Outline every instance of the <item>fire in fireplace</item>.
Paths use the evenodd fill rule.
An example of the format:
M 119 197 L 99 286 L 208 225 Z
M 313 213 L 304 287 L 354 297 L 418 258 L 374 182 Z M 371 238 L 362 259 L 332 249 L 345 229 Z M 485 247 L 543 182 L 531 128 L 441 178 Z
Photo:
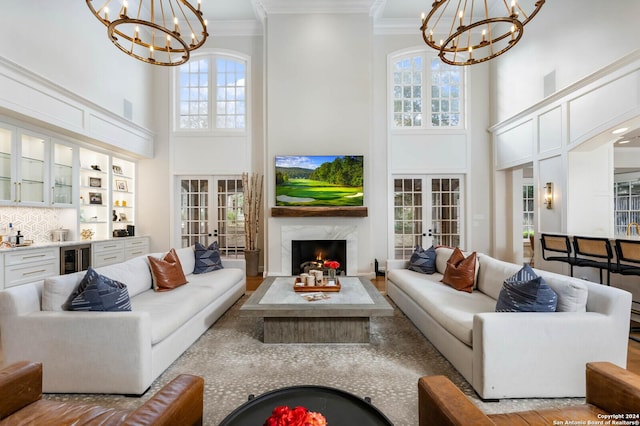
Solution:
M 340 265 L 336 272 L 340 275 L 347 275 L 347 240 L 292 240 L 292 266 L 292 275 L 298 275 L 311 269 L 320 269 L 326 271 L 329 269 L 324 267 L 324 261 L 337 261 Z

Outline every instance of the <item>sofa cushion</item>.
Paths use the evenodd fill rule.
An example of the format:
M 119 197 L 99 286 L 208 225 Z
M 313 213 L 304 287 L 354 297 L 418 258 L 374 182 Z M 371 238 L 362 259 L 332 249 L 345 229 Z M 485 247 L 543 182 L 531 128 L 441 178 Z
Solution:
M 418 305 L 423 309 L 439 324 L 458 339 L 468 346 L 472 346 L 473 317 L 476 313 L 495 312 L 495 300 L 479 291 L 470 293 L 458 291 L 453 288 L 438 282 L 443 277 L 438 272 L 433 275 L 426 275 L 404 269 L 390 269 L 388 273 L 388 279 L 404 292 Z
M 121 263 L 95 268 L 97 272 L 112 279 L 119 281 L 127 285 L 130 297 L 134 297 L 139 294 L 152 288 L 152 278 L 149 264 L 145 256 L 140 256 Z
M 181 286 L 187 284 L 186 278 L 176 251 L 172 248 L 161 260 L 153 256 L 148 256 L 149 263 L 151 268 L 151 272 L 153 283 L 153 287 L 155 291 L 169 291 Z
M 189 284 L 167 292 L 161 292 L 149 291 L 141 294 L 131 300 L 133 311 L 147 312 L 150 316 L 151 330 L 151 341 L 153 345 L 165 339 L 203 309 L 218 300 L 224 300 L 224 294 L 243 279 L 243 271 L 235 268 L 229 268 L 212 272 L 208 274 L 192 275 L 189 280 Z
M 41 309 L 44 311 L 63 311 L 63 304 L 65 304 L 70 295 L 78 286 L 81 280 L 84 278 L 85 272 L 83 271 L 70 274 L 49 277 L 44 280 L 41 304 Z
M 218 242 L 214 241 L 208 248 L 198 242 L 195 243 L 195 266 L 193 270 L 194 274 L 206 273 L 221 269 L 223 268 L 219 250 Z
M 79 311 L 130 311 L 131 307 L 130 300 L 126 285 L 118 281 L 113 280 L 98 273 L 91 267 L 89 267 L 84 277 L 80 282 L 78 286 L 71 294 L 62 307 L 64 310 Z
M 475 281 L 476 259 L 477 254 L 474 252 L 466 258 L 465 257 L 460 249 L 456 247 L 447 263 L 447 266 L 443 275 L 442 282 L 460 291 L 472 292 Z
M 557 294 L 548 286 L 543 278 L 537 275 L 529 265 L 526 265 L 515 274 L 505 280 L 496 305 L 496 312 L 555 312 L 557 303 Z
M 556 292 L 558 299 L 556 311 L 561 312 L 586 312 L 587 301 L 588 297 L 588 289 L 586 284 L 575 278 L 546 271 L 535 270 L 537 273 L 545 279 L 547 285 Z
M 195 259 L 194 246 L 190 246 L 188 247 L 180 248 L 175 250 L 175 251 L 182 266 L 182 269 L 185 276 L 193 273 L 195 266 Z
M 425 250 L 420 246 L 418 244 L 415 249 L 411 256 L 409 263 L 408 269 L 414 271 L 425 274 L 431 274 L 435 273 L 436 251 L 432 245 L 429 249 Z
M 127 286 L 128 293 L 131 298 L 139 294 L 152 288 L 151 273 L 147 262 L 144 256 L 140 256 L 121 263 L 95 268 L 96 272 L 113 280 L 121 282 Z M 80 282 L 84 277 L 86 272 L 83 271 L 75 273 L 50 277 L 44 280 L 42 299 L 42 311 L 62 311 L 62 305 L 66 302 L 70 295 L 78 286 Z
M 483 254 L 479 254 L 478 259 L 480 266 L 476 285 L 478 290 L 497 300 L 503 285 L 504 280 L 518 272 L 522 266 L 520 265 L 502 261 Z

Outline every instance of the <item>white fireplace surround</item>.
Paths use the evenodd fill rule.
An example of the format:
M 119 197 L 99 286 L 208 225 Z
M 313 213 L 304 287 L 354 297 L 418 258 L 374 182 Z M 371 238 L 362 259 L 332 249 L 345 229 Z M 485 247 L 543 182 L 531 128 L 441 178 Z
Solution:
M 343 226 L 339 225 L 331 226 L 307 225 L 302 225 L 288 226 L 286 225 L 281 227 L 281 270 L 290 275 L 292 274 L 291 266 L 292 256 L 291 252 L 293 240 L 346 240 L 347 262 L 347 270 L 350 275 L 356 275 L 358 270 L 357 233 L 357 226 Z

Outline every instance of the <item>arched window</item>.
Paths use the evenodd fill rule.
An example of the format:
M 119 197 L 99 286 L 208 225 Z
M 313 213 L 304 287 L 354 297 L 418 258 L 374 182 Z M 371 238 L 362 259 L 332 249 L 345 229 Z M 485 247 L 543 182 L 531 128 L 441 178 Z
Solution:
M 175 127 L 176 131 L 245 131 L 247 127 L 248 81 L 248 59 L 240 56 L 222 53 L 210 53 L 195 56 L 188 62 L 180 66 L 176 72 L 176 101 Z
M 431 56 L 424 52 L 403 52 L 390 58 L 390 81 L 389 85 L 392 116 L 391 123 L 391 129 L 464 128 L 464 67 L 452 66 L 443 62 L 436 56 Z

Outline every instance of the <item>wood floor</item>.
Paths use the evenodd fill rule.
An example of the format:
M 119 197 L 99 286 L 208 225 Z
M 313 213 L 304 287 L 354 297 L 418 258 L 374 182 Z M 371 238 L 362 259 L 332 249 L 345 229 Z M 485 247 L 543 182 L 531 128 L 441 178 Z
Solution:
M 640 343 L 630 339 L 628 352 L 627 369 L 640 375 Z M 247 292 L 254 292 L 263 280 L 263 277 L 247 277 L 247 282 L 246 286 Z M 378 277 L 373 280 L 373 284 L 384 294 L 386 294 L 386 290 L 384 277 Z M 639 338 L 640 338 L 640 331 L 631 334 Z M 640 327 L 640 324 L 635 323 L 632 325 Z

